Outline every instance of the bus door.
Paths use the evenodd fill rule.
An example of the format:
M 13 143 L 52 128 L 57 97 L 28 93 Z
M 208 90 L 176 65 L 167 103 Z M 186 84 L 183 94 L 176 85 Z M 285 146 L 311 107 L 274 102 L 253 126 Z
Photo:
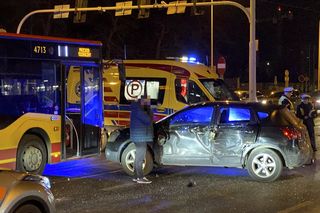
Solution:
M 81 103 L 82 109 L 81 113 L 82 135 L 82 143 L 80 142 L 81 147 L 80 152 L 81 155 L 85 154 L 89 154 L 98 153 L 100 149 L 100 143 L 101 129 L 103 126 L 103 116 L 102 89 L 102 82 L 101 73 L 98 67 L 83 67 L 81 74 L 82 89 L 81 94 Z
M 65 158 L 69 158 L 72 157 L 98 153 L 100 149 L 100 133 L 103 122 L 102 94 L 101 87 L 102 82 L 100 68 L 97 66 L 66 66 L 66 79 L 67 79 L 65 87 L 66 94 L 65 115 L 64 142 Z

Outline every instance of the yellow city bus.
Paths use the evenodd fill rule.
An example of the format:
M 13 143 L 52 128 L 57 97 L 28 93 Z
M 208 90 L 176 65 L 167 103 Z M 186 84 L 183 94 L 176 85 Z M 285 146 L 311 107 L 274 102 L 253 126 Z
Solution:
M 42 173 L 47 163 L 54 163 L 68 158 L 91 154 L 99 153 L 100 147 L 101 128 L 103 124 L 101 54 L 101 42 L 72 39 L 27 35 L 20 35 L 8 33 L 0 33 L 0 168 L 6 168 L 35 173 Z M 71 90 L 77 93 L 71 94 Z

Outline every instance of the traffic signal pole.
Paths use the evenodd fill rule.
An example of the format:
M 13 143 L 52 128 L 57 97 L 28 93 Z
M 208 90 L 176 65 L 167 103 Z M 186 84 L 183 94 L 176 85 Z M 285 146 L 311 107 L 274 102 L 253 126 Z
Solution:
M 250 0 L 250 11 L 242 5 L 236 2 L 230 1 L 211 1 L 209 2 L 201 2 L 185 3 L 181 3 L 177 1 L 173 3 L 166 3 L 165 1 L 161 1 L 161 3 L 156 3 L 152 5 L 134 5 L 128 6 L 122 5 L 118 6 L 104 7 L 99 6 L 99 7 L 76 8 L 58 9 L 52 9 L 36 10 L 29 13 L 23 17 L 18 26 L 16 33 L 19 34 L 24 23 L 29 17 L 35 14 L 46 13 L 58 13 L 73 12 L 98 11 L 102 12 L 111 11 L 121 11 L 137 9 L 157 9 L 174 7 L 178 8 L 179 7 L 210 6 L 233 6 L 239 8 L 245 14 L 248 19 L 250 26 L 249 56 L 249 101 L 256 101 L 256 55 L 255 32 L 255 16 L 256 0 Z
M 210 50 L 211 54 L 210 61 L 211 70 L 214 71 L 214 44 L 215 46 L 214 41 L 214 7 L 215 6 L 211 5 L 211 12 L 210 17 L 211 15 L 210 25 L 210 29 L 211 33 L 210 40 L 211 46 Z M 213 2 L 213 0 L 210 1 Z
M 249 51 L 249 101 L 253 101 L 255 102 L 257 101 L 256 92 L 256 8 L 256 0 L 250 0 L 250 20 L 249 18 L 250 26 L 250 32 Z

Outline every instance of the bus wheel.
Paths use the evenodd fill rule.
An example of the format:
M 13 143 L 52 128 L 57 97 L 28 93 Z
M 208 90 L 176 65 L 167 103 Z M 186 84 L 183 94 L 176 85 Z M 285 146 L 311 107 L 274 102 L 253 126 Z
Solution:
M 47 153 L 46 148 L 42 139 L 35 135 L 25 135 L 22 139 L 19 146 L 18 150 L 17 161 L 17 168 L 19 171 L 28 172 L 36 174 L 42 174 L 43 171 L 45 167 L 47 160 Z

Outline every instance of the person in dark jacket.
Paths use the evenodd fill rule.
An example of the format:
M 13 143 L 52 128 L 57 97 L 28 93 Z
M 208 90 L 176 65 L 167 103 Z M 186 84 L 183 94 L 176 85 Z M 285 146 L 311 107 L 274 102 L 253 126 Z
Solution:
M 293 112 L 294 110 L 294 106 L 290 98 L 291 98 L 293 91 L 293 87 L 288 87 L 284 88 L 284 94 L 280 97 L 279 101 L 279 105 L 281 105 L 286 106 L 289 110 Z
M 317 151 L 316 147 L 314 130 L 314 126 L 315 126 L 313 118 L 314 119 L 317 115 L 317 114 L 313 106 L 309 101 L 311 97 L 309 95 L 305 94 L 301 95 L 302 101 L 297 107 L 297 117 L 303 120 L 304 125 L 307 127 L 308 132 L 313 150 L 314 152 Z
M 150 99 L 146 98 L 142 98 L 137 101 L 133 101 L 131 104 L 130 127 L 130 137 L 131 141 L 135 144 L 136 148 L 136 152 L 134 164 L 134 170 L 135 176 L 133 180 L 138 183 L 151 183 L 151 181 L 144 177 L 143 170 L 143 163 L 146 155 L 147 147 L 147 142 L 153 142 L 154 133 L 153 128 L 153 117 L 151 108 L 150 103 Z

